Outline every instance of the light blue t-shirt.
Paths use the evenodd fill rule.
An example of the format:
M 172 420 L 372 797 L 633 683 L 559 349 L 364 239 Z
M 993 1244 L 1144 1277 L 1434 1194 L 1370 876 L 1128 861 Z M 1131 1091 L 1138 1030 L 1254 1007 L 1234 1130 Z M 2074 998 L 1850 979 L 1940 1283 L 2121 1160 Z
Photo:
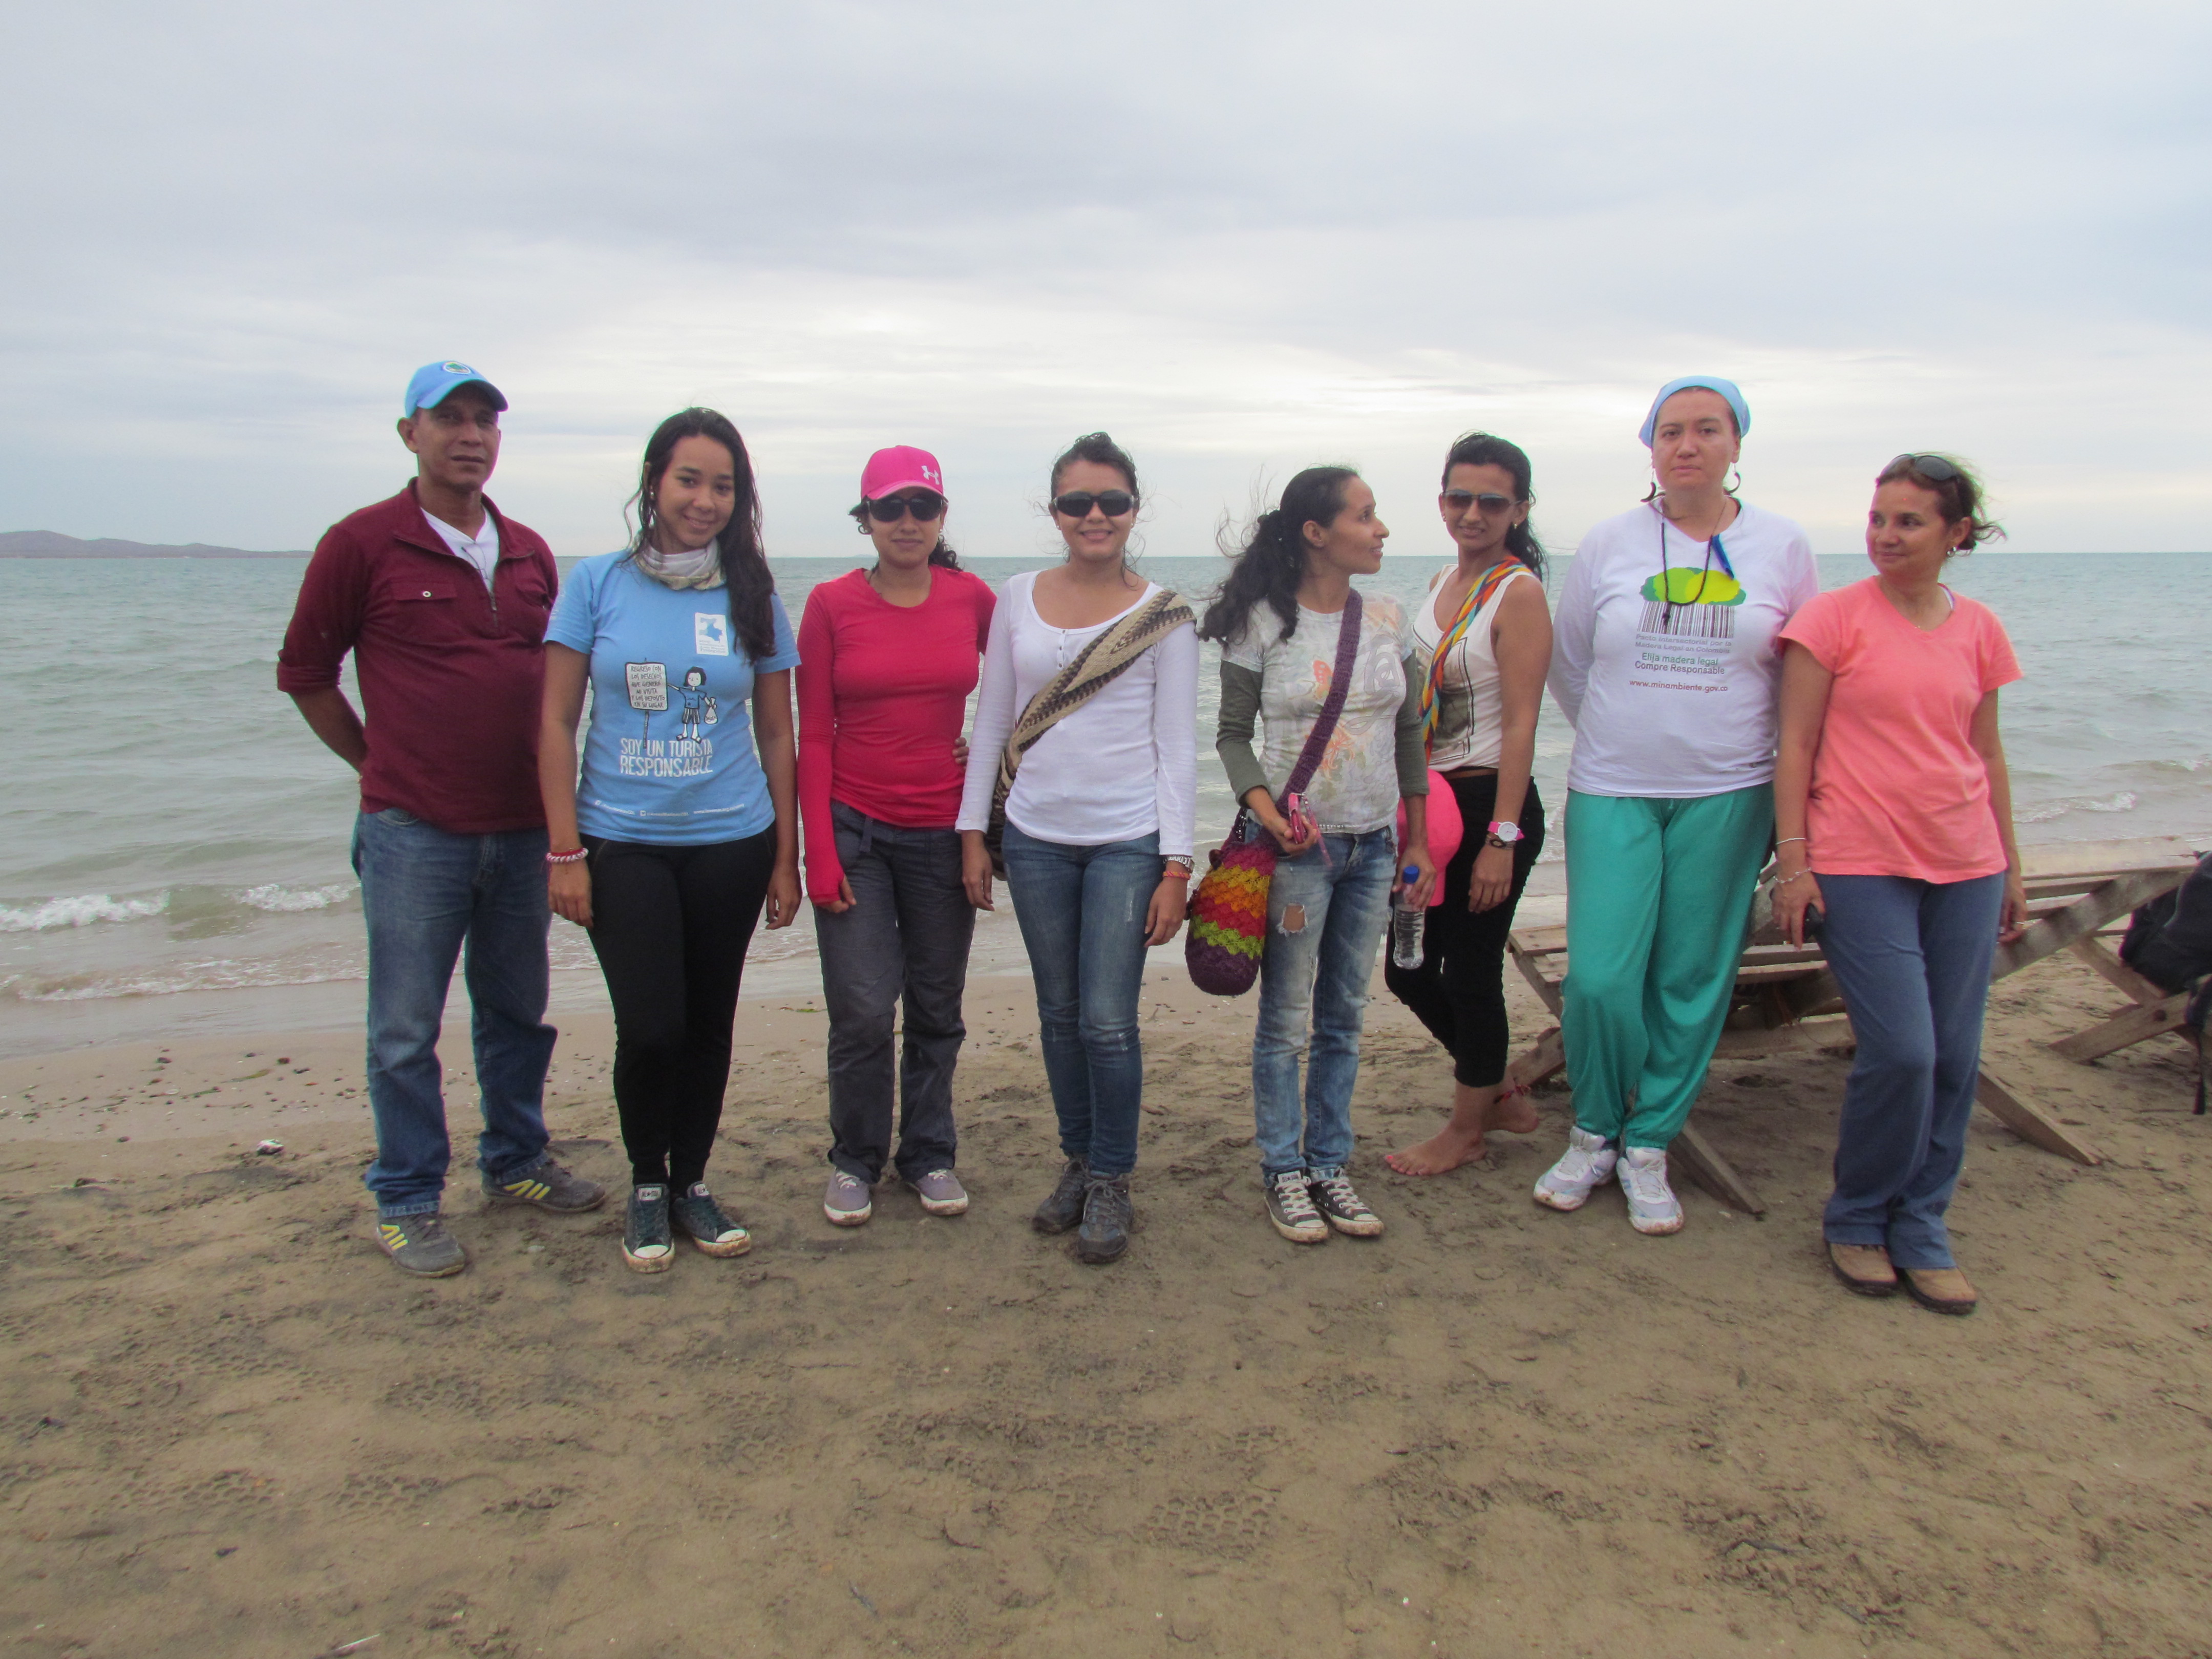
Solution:
M 592 702 L 577 795 L 579 828 L 588 836 L 665 845 L 702 845 L 744 839 L 774 824 L 774 806 L 754 745 L 746 707 L 757 674 L 793 669 L 800 659 L 781 598 L 771 596 L 775 653 L 757 662 L 749 657 L 730 623 L 727 588 L 673 590 L 638 571 L 620 551 L 584 560 L 563 580 L 544 638 L 588 655 Z

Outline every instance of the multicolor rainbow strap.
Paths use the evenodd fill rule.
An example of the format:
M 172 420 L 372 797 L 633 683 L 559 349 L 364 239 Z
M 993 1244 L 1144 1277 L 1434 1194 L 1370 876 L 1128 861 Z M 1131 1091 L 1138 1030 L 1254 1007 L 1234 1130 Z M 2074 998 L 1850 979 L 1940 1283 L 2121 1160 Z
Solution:
M 1474 618 L 1511 574 L 1528 568 L 1516 558 L 1509 555 L 1486 570 L 1473 586 L 1451 623 L 1440 638 L 1422 689 L 1420 701 L 1425 751 L 1431 746 L 1440 709 L 1443 672 L 1449 654 L 1465 637 Z

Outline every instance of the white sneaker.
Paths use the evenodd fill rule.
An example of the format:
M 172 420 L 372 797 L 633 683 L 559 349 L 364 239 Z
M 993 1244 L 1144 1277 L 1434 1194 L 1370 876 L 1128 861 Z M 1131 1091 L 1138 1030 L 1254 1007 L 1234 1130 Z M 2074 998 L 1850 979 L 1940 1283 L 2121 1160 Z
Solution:
M 1569 1146 L 1564 1155 L 1536 1183 L 1533 1194 L 1537 1202 L 1562 1212 L 1576 1211 L 1586 1202 L 1592 1190 L 1613 1173 L 1619 1152 L 1608 1140 L 1576 1127 L 1571 1129 Z
M 1684 1224 L 1683 1212 L 1669 1185 L 1667 1175 L 1668 1153 L 1662 1148 L 1628 1148 L 1617 1162 L 1618 1176 L 1627 1200 L 1630 1220 L 1638 1232 L 1649 1235 L 1667 1235 L 1680 1231 Z

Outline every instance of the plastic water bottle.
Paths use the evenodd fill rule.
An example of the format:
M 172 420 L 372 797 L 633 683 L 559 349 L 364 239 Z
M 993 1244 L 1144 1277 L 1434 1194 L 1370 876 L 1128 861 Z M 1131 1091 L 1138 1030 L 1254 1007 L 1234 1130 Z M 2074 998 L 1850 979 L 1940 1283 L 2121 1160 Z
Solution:
M 1402 887 L 1391 919 L 1391 955 L 1393 964 L 1403 969 L 1419 969 L 1423 960 L 1425 908 L 1413 903 L 1413 887 L 1420 873 L 1416 866 L 1406 866 L 1401 871 Z

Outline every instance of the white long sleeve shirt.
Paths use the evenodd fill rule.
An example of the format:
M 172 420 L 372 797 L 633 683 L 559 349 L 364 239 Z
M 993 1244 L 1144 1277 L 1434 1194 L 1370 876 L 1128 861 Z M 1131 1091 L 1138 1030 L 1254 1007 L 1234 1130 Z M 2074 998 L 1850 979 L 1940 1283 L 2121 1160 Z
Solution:
M 1157 834 L 1163 854 L 1193 855 L 1194 842 L 1197 683 L 1200 653 L 1194 627 L 1187 623 L 1169 634 L 1110 684 L 1049 729 L 1024 756 L 1007 802 L 1007 820 L 1029 836 L 1064 845 L 1096 846 Z M 1004 584 L 990 624 L 958 825 L 961 831 L 986 830 L 1001 752 L 1018 716 L 1038 690 L 1120 617 L 1089 628 L 1062 630 L 1042 621 L 1032 601 L 1036 573 L 1022 573 Z M 1160 591 L 1149 582 L 1137 605 Z
M 1560 593 L 1548 688 L 1576 731 L 1568 776 L 1570 790 L 1602 796 L 1688 799 L 1716 795 L 1771 781 L 1777 742 L 1780 629 L 1820 589 L 1810 544 L 1796 523 L 1746 504 L 1720 535 L 1721 550 L 1685 535 L 1648 503 L 1593 527 L 1577 548 Z

